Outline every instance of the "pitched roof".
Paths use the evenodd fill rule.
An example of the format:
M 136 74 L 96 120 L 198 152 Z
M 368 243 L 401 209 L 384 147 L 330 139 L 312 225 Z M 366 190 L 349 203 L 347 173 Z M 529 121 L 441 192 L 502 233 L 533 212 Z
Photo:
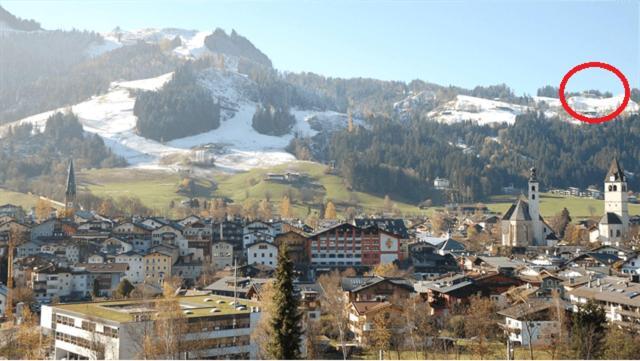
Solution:
M 622 182 L 625 181 L 624 171 L 623 170 L 619 163 L 617 158 L 614 158 L 611 163 L 607 174 L 605 180 L 605 182 L 614 181 L 618 181 Z
M 452 239 L 447 239 L 440 244 L 438 245 L 438 249 L 444 251 L 464 251 L 466 250 L 465 246 L 461 243 Z
M 528 221 L 532 220 L 529 211 L 529 207 L 527 201 L 521 198 L 519 198 L 517 202 L 511 205 L 507 211 L 502 218 L 502 220 L 523 221 Z
M 68 196 L 76 195 L 76 185 L 74 168 L 73 161 L 74 160 L 70 159 L 68 170 L 67 181 L 66 190 L 65 194 Z
M 375 226 L 380 229 L 394 234 L 399 236 L 402 238 L 409 238 L 408 231 L 405 224 L 403 219 L 381 218 L 354 218 L 354 224 L 358 227 L 362 228 L 366 228 L 371 226 Z
M 618 215 L 612 212 L 608 212 L 604 214 L 600 220 L 599 224 L 622 224 L 622 222 Z
M 390 277 L 372 276 L 367 276 L 363 277 L 343 277 L 341 280 L 341 286 L 344 291 L 353 292 L 357 292 L 382 282 L 388 282 L 398 286 L 403 287 L 409 289 L 413 289 L 413 284 L 409 281 L 403 278 Z
M 532 300 L 505 309 L 497 312 L 500 315 L 514 319 L 519 319 L 525 316 L 535 314 L 539 312 L 554 308 L 555 304 L 553 301 L 544 299 L 530 299 Z M 566 309 L 570 306 L 566 301 L 562 301 L 561 306 Z
M 392 306 L 391 302 L 385 301 L 354 301 L 352 303 L 357 313 L 360 315 L 372 312 Z
M 528 203 L 522 199 L 519 199 L 516 205 L 512 215 L 511 214 L 510 220 L 515 221 L 530 221 L 531 217 L 529 211 Z

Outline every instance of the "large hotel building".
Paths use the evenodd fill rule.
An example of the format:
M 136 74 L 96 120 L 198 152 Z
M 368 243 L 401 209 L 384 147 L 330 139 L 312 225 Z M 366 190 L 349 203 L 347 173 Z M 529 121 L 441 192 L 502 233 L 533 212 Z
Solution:
M 143 355 L 142 339 L 154 329 L 154 318 L 158 317 L 152 300 L 139 300 L 128 300 L 66 304 L 42 307 L 41 324 L 44 332 L 55 337 L 55 359 L 141 359 Z M 260 312 L 258 303 L 240 298 L 234 305 L 234 298 L 208 295 L 176 297 L 185 318 L 179 317 L 187 324 L 181 338 L 182 345 L 189 345 L 180 356 L 184 359 L 256 359 L 256 348 L 251 338 L 251 332 L 259 320 Z M 163 342 L 162 338 L 153 342 Z

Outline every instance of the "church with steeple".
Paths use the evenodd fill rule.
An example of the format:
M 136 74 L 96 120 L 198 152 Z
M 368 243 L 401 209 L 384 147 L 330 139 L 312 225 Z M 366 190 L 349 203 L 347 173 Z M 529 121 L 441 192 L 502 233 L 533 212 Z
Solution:
M 523 195 L 508 210 L 503 216 L 501 223 L 502 245 L 509 247 L 546 246 L 553 245 L 557 239 L 551 229 L 546 223 L 540 214 L 539 182 L 537 178 L 537 170 L 531 167 L 526 200 Z
M 77 205 L 76 202 L 76 184 L 74 167 L 72 158 L 70 159 L 68 169 L 67 180 L 66 184 L 65 197 L 65 215 L 68 217 L 73 217 L 75 213 Z
M 629 230 L 628 192 L 625 174 L 617 159 L 614 159 L 611 164 L 604 180 L 604 213 L 598 224 L 597 228 L 591 231 L 589 239 L 593 242 L 599 241 L 606 245 L 614 245 L 624 240 Z

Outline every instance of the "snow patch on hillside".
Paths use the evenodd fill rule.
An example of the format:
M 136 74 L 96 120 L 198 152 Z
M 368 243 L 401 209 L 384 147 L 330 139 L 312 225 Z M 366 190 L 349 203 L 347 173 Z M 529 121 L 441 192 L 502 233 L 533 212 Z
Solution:
M 577 112 L 586 116 L 595 117 L 609 114 L 619 107 L 624 99 L 624 95 L 620 94 L 609 98 L 600 98 L 584 96 L 572 96 L 567 99 L 567 103 Z M 562 118 L 567 116 L 558 98 L 542 97 L 537 96 L 533 97 L 535 104 L 539 107 L 544 105 L 545 111 L 545 115 L 550 116 L 555 116 L 559 114 Z M 640 106 L 631 99 L 622 114 L 631 114 L 640 112 Z
M 574 120 L 563 110 L 559 99 L 539 96 L 533 97 L 533 104 L 530 106 L 514 104 L 506 102 L 462 95 L 458 95 L 456 99 L 438 107 L 427 115 L 439 122 L 451 124 L 460 122 L 469 121 L 482 125 L 497 123 L 513 124 L 518 115 L 531 111 L 543 111 L 546 117 L 554 117 L 558 116 L 562 119 L 570 121 Z M 590 117 L 596 117 L 611 113 L 620 105 L 623 99 L 623 94 L 609 98 L 599 98 L 580 96 L 574 96 L 567 99 L 568 104 L 576 111 Z M 639 113 L 640 107 L 635 101 L 630 101 L 623 114 Z
M 439 122 L 450 124 L 469 121 L 482 125 L 497 123 L 502 123 L 513 124 L 517 115 L 519 115 L 527 111 L 529 107 L 504 102 L 463 95 L 458 95 L 455 100 L 449 102 L 433 111 L 428 114 L 431 118 Z
M 204 55 L 213 53 L 204 45 L 205 38 L 213 32 L 209 31 L 188 30 L 172 28 L 159 29 L 149 28 L 136 30 L 130 31 L 111 32 L 102 34 L 104 41 L 99 44 L 93 44 L 86 51 L 88 56 L 95 57 L 116 49 L 126 45 L 133 45 L 140 41 L 151 43 L 158 43 L 164 40 L 172 40 L 179 36 L 182 45 L 173 49 L 173 54 L 186 58 L 198 58 Z

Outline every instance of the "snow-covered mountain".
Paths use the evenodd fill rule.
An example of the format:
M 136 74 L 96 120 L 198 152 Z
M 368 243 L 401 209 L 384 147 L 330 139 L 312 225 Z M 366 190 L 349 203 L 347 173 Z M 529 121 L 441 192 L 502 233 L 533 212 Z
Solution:
M 212 31 L 206 31 L 188 30 L 172 28 L 159 29 L 151 28 L 147 28 L 133 31 L 114 31 L 107 33 L 101 34 L 104 39 L 103 44 L 96 43 L 87 50 L 87 54 L 94 57 L 126 45 L 132 45 L 140 41 L 151 43 L 159 43 L 164 40 L 171 41 L 178 37 L 180 38 L 181 45 L 172 50 L 175 55 L 187 58 L 196 58 L 213 53 L 205 46 L 205 38 L 213 33 Z
M 277 165 L 295 160 L 294 156 L 284 150 L 296 134 L 303 136 L 314 136 L 320 131 L 347 127 L 347 114 L 328 111 L 320 111 L 300 109 L 291 109 L 296 121 L 290 133 L 283 136 L 271 136 L 258 133 L 252 126 L 252 118 L 258 104 L 252 100 L 255 84 L 245 76 L 234 71 L 209 68 L 200 73 L 198 80 L 225 109 L 220 127 L 207 132 L 163 143 L 142 137 L 136 133 L 136 117 L 133 113 L 135 98 L 131 90 L 157 90 L 171 79 L 172 73 L 149 79 L 112 83 L 108 92 L 75 105 L 69 108 L 79 117 L 85 131 L 100 135 L 114 152 L 126 158 L 132 166 L 142 168 L 177 168 L 182 160 L 194 158 L 196 152 L 205 146 L 213 152 L 216 166 L 223 170 L 234 171 Z M 67 107 L 35 115 L 0 127 L 0 134 L 9 126 L 27 123 L 33 124 L 35 128 L 42 130 L 48 117 L 56 111 L 66 111 Z

